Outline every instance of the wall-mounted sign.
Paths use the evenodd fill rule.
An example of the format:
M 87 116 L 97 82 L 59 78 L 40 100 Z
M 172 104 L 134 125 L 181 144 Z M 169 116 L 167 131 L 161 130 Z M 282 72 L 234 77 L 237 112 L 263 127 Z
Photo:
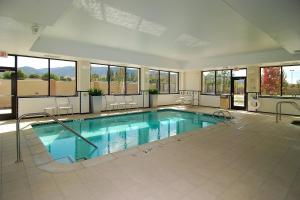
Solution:
M 8 53 L 5 51 L 1 51 L 0 49 L 0 57 L 8 57 Z

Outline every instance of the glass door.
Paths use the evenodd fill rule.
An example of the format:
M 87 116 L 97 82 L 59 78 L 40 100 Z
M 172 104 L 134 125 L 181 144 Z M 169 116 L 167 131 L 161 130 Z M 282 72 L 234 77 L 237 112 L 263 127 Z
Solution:
M 231 103 L 231 108 L 234 109 L 241 110 L 245 110 L 246 106 L 246 77 L 232 77 L 232 91 L 233 91 Z
M 12 119 L 15 118 L 16 108 L 16 98 L 15 94 L 16 90 L 16 78 L 15 71 L 11 71 L 10 69 L 6 69 L 0 68 L 0 120 Z

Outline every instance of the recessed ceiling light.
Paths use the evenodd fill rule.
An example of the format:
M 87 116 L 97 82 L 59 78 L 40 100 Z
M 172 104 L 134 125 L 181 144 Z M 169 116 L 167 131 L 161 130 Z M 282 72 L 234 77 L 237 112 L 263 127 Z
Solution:
M 105 15 L 106 21 L 113 24 L 125 27 L 129 29 L 131 29 L 136 30 L 140 20 L 140 17 L 137 16 L 133 14 L 119 10 L 106 4 L 104 5 Z
M 141 32 L 147 33 L 155 36 L 160 36 L 166 31 L 166 27 L 164 27 L 164 26 L 157 23 L 153 22 L 143 19 L 140 25 L 138 30 Z

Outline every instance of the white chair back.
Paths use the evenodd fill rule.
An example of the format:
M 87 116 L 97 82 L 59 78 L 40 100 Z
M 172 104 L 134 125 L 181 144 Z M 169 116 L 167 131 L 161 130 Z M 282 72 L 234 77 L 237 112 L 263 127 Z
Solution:
M 66 106 L 71 105 L 69 97 L 58 97 L 60 98 L 55 98 L 56 104 L 58 106 Z

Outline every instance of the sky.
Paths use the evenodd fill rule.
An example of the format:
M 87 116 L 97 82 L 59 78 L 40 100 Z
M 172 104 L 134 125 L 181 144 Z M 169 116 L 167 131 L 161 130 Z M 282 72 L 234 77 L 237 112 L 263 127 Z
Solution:
M 300 65 L 296 66 L 293 66 L 285 67 L 284 66 L 283 71 L 286 75 L 288 83 L 291 83 L 296 84 L 298 80 L 299 82 L 300 80 Z
M 25 57 L 19 56 L 17 57 L 18 61 L 18 67 L 22 67 L 27 66 L 37 69 L 46 68 L 48 68 L 48 59 L 39 58 Z M 50 66 L 55 68 L 69 66 L 75 66 L 75 62 L 70 61 L 56 60 L 52 60 L 51 58 L 50 62 Z M 14 67 L 14 57 L 12 56 L 10 56 L 6 58 L 0 57 L 0 66 L 5 66 Z

